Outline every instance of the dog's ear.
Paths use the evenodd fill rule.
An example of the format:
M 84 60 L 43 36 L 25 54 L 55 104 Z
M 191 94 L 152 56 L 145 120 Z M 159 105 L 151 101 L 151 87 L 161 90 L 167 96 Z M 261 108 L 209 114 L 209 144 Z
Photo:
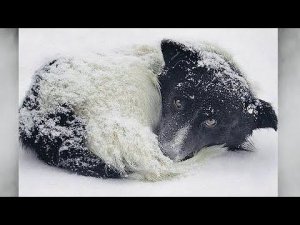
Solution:
M 190 57 L 194 54 L 189 48 L 182 44 L 168 39 L 165 39 L 161 41 L 161 49 L 163 56 L 165 64 L 165 66 L 169 67 L 173 65 L 180 60 L 184 59 L 185 58 Z
M 278 121 L 276 114 L 270 103 L 260 99 L 255 99 L 252 103 L 248 105 L 247 110 L 248 113 L 254 116 L 255 126 L 254 124 L 254 129 L 267 128 L 272 128 L 276 131 L 277 131 L 277 127 Z

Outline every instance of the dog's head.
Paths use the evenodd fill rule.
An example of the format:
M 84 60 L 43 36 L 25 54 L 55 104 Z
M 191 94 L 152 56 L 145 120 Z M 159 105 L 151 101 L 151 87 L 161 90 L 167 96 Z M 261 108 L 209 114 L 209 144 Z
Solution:
M 164 154 L 175 160 L 183 160 L 192 156 L 202 148 L 207 146 L 224 144 L 230 148 L 241 148 L 241 145 L 252 132 L 254 129 L 263 128 L 272 128 L 277 130 L 277 117 L 271 105 L 265 101 L 255 98 L 252 93 L 247 82 L 240 71 L 230 59 L 217 51 L 208 48 L 202 50 L 198 50 L 180 43 L 169 40 L 163 40 L 161 44 L 161 48 L 165 64 L 164 69 L 160 77 L 162 100 L 162 115 L 158 135 L 161 148 Z

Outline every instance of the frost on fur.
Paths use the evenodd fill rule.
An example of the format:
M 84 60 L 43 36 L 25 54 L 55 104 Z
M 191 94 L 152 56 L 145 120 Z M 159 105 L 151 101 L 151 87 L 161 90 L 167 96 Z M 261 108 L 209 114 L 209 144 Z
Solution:
M 277 117 L 270 103 L 264 101 L 256 97 L 246 79 L 245 75 L 233 61 L 231 57 L 220 49 L 207 44 L 202 43 L 198 45 L 185 44 L 168 39 L 161 42 L 161 47 L 165 65 L 162 73 L 160 77 L 162 102 L 162 115 L 158 135 L 162 150 L 166 155 L 175 160 L 185 160 L 191 157 L 201 149 L 207 146 L 220 145 L 224 144 L 229 149 L 235 151 L 246 150 L 244 143 L 252 135 L 254 129 L 269 128 L 277 129 Z M 190 129 L 181 130 L 186 126 Z M 176 142 L 178 143 L 175 148 L 173 147 Z
M 70 170 L 84 175 L 102 177 L 123 177 L 133 173 L 140 178 L 154 180 L 164 175 L 172 173 L 172 161 L 162 154 L 158 146 L 157 137 L 153 132 L 157 125 L 161 111 L 161 101 L 157 77 L 162 67 L 161 53 L 157 50 L 146 46 L 142 46 L 123 51 L 119 51 L 107 54 L 93 54 L 72 58 L 60 58 L 49 63 L 36 72 L 31 89 L 27 94 L 20 110 L 20 136 L 23 144 L 34 149 L 39 157 L 49 164 Z

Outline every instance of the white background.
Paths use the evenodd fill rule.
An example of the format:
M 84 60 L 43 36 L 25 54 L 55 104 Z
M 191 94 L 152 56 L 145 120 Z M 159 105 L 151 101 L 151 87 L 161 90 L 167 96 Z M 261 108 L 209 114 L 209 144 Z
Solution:
M 270 129 L 254 131 L 253 140 L 257 150 L 253 153 L 241 152 L 226 152 L 210 158 L 200 164 L 196 171 L 184 177 L 154 183 L 129 180 L 107 180 L 85 177 L 67 173 L 66 171 L 48 166 L 36 159 L 34 155 L 20 148 L 19 185 L 19 196 L 167 196 L 277 196 L 277 132 Z M 215 44 L 229 51 L 245 73 L 255 92 L 261 98 L 272 103 L 277 113 L 278 109 L 277 98 L 277 68 L 278 52 L 277 29 L 33 29 L 21 29 L 19 33 L 19 67 L 19 102 L 21 103 L 26 91 L 29 87 L 34 71 L 44 63 L 60 55 L 76 54 L 81 52 L 96 51 L 119 48 L 131 44 L 159 43 L 162 38 L 172 38 L 178 40 L 205 41 Z

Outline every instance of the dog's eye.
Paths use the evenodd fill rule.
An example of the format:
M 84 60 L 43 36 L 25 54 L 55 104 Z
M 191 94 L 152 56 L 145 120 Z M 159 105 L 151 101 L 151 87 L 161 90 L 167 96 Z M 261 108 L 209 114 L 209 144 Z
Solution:
M 174 99 L 174 103 L 173 101 L 174 105 L 174 107 L 178 110 L 182 110 L 183 108 L 183 104 L 182 100 L 178 99 Z
M 208 119 L 204 121 L 204 125 L 208 128 L 212 128 L 216 126 L 217 122 L 215 119 Z

